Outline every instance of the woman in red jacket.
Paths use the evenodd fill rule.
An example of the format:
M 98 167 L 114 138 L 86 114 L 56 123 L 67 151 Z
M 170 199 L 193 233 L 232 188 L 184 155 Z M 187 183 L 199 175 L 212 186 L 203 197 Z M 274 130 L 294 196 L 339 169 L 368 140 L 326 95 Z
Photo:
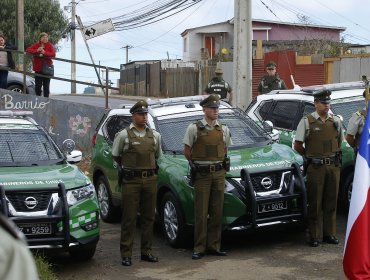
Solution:
M 54 64 L 49 57 L 55 57 L 55 51 L 54 47 L 48 40 L 48 33 L 42 32 L 39 36 L 39 41 L 34 44 L 26 49 L 26 52 L 33 54 L 33 68 L 34 72 L 38 74 L 42 74 L 43 62 L 44 61 L 50 65 Z M 41 87 L 43 87 L 43 93 L 44 97 L 49 97 L 50 89 L 49 90 L 50 82 L 50 78 L 38 76 L 35 76 L 35 90 L 37 95 L 41 97 Z

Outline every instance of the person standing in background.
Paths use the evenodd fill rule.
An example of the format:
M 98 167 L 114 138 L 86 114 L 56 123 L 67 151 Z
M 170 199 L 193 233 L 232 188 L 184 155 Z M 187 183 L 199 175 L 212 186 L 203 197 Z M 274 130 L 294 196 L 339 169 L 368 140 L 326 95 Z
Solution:
M 10 50 L 16 50 L 16 47 L 10 44 L 6 43 L 5 37 L 1 32 L 0 34 L 0 65 L 1 67 L 5 67 L 13 69 L 15 69 L 15 64 Z M 8 70 L 2 69 L 0 69 L 0 88 L 5 89 L 7 88 L 7 84 Z
M 276 71 L 276 66 L 275 62 L 271 61 L 266 65 L 266 69 L 267 75 L 263 76 L 258 86 L 257 90 L 259 94 L 259 95 L 268 93 L 273 90 L 286 89 L 287 89 L 287 87 L 284 81 L 279 76 Z
M 55 51 L 54 47 L 48 40 L 48 34 L 44 32 L 39 34 L 39 42 L 34 43 L 34 44 L 26 49 L 26 52 L 33 54 L 33 71 L 37 74 L 42 74 L 43 65 L 44 61 L 50 65 L 54 64 L 49 57 L 55 57 Z M 41 88 L 43 88 L 43 93 L 44 97 L 49 97 L 50 91 L 50 78 L 47 77 L 35 76 L 35 87 L 36 95 L 41 96 Z
M 221 100 L 228 102 L 230 105 L 232 102 L 232 97 L 233 99 L 232 93 L 232 89 L 230 85 L 230 84 L 225 81 L 224 80 L 222 76 L 223 75 L 223 71 L 220 67 L 215 70 L 215 75 L 207 85 L 207 86 L 204 91 L 207 94 L 216 94 L 220 95 Z

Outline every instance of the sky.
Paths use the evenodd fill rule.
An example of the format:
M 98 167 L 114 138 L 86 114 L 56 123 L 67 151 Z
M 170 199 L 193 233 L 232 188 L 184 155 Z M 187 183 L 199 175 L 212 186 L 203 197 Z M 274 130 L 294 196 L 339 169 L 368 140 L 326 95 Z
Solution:
M 143 27 L 121 31 L 115 31 L 87 40 L 93 59 L 96 64 L 117 68 L 126 62 L 126 51 L 123 47 L 128 45 L 133 47 L 128 50 L 128 61 L 155 59 L 182 59 L 182 39 L 180 34 L 187 29 L 226 21 L 232 19 L 234 14 L 234 0 L 202 0 L 197 4 L 167 19 Z M 261 19 L 296 23 L 300 22 L 298 18 L 304 16 L 311 24 L 345 27 L 346 31 L 341 34 L 345 42 L 357 44 L 370 44 L 370 27 L 368 23 L 368 0 L 338 0 L 334 1 L 320 0 L 252 0 L 252 19 Z M 110 19 L 142 9 L 146 6 L 158 2 L 158 0 L 76 0 L 76 12 L 85 27 L 106 19 Z M 76 60 L 85 62 L 92 63 L 80 31 L 76 29 Z M 77 66 L 77 80 L 88 82 L 98 83 L 97 76 L 93 68 L 82 66 Z M 63 39 L 56 43 L 58 47 L 57 57 L 71 59 L 71 42 L 67 39 Z M 70 78 L 70 65 L 64 62 L 54 61 L 55 67 L 55 75 L 64 78 Z M 55 80 L 51 80 L 51 93 L 70 93 L 70 84 Z M 59 0 L 61 8 L 70 21 L 71 17 L 70 10 L 63 8 L 71 4 L 71 0 Z M 116 87 L 119 76 L 119 72 L 109 77 Z M 77 92 L 82 93 L 86 85 L 77 85 Z

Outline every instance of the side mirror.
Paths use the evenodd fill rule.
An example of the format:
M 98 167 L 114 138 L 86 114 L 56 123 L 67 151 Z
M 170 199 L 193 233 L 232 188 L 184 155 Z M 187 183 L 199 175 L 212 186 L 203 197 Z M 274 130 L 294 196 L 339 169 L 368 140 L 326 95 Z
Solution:
M 262 125 L 264 129 L 270 136 L 274 142 L 279 142 L 279 131 L 273 128 L 273 123 L 271 121 L 267 120 L 263 122 Z
M 67 154 L 71 153 L 74 150 L 75 146 L 75 142 L 71 139 L 67 139 L 63 141 L 62 146 L 62 151 Z
M 74 164 L 79 163 L 82 159 L 82 152 L 80 151 L 75 150 L 67 154 L 67 160 L 69 163 Z
M 263 122 L 262 125 L 264 129 L 265 130 L 270 134 L 272 133 L 273 129 L 273 123 L 271 121 L 267 120 Z

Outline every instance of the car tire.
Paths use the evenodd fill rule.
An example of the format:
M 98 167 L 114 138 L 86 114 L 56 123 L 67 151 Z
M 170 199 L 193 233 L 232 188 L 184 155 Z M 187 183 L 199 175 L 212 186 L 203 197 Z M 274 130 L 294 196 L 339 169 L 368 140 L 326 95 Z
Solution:
M 350 202 L 352 194 L 353 181 L 354 177 L 354 173 L 351 173 L 346 176 L 343 186 L 343 191 L 344 189 L 343 197 L 344 209 L 347 213 L 348 211 L 350 206 Z
M 171 192 L 167 192 L 163 197 L 161 204 L 161 223 L 162 229 L 166 239 L 171 246 L 177 248 L 175 247 L 180 247 L 186 245 L 186 239 L 188 231 L 186 227 L 183 215 L 178 201 L 175 197 Z
M 89 260 L 94 256 L 96 249 L 97 244 L 96 243 L 94 244 L 82 244 L 70 247 L 69 252 L 72 258 L 81 261 L 85 261 Z
M 96 189 L 97 195 L 100 211 L 100 215 L 103 221 L 108 222 L 116 222 L 120 220 L 120 216 L 121 212 L 119 207 L 114 206 L 112 202 L 112 197 L 109 184 L 105 176 L 100 176 L 97 180 L 95 185 Z
M 23 93 L 23 86 L 19 85 L 12 85 L 6 88 L 9 90 L 14 91 L 19 93 Z

